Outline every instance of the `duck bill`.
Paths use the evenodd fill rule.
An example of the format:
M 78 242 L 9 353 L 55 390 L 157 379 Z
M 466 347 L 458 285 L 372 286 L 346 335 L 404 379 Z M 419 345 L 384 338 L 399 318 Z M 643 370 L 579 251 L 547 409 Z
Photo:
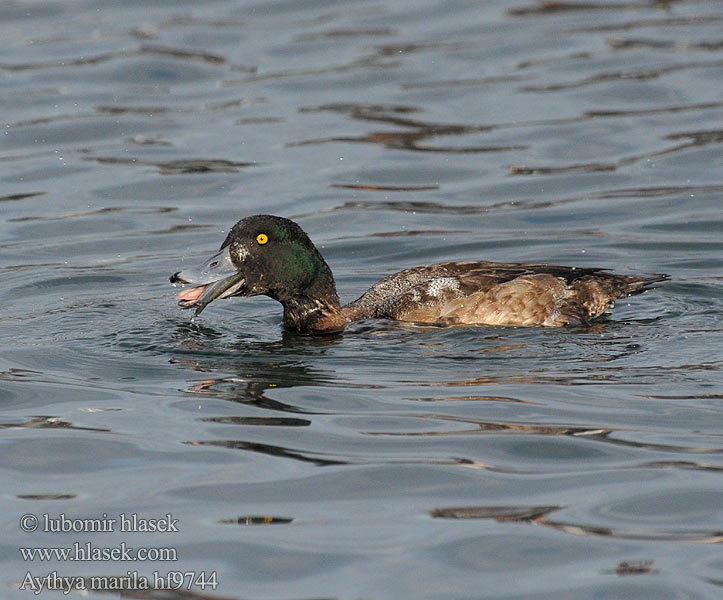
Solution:
M 190 308 L 195 307 L 195 315 L 199 315 L 207 305 L 219 298 L 224 298 L 243 293 L 245 285 L 245 277 L 233 263 L 227 246 L 197 268 L 177 272 L 170 277 L 171 283 L 189 284 L 193 286 L 189 289 L 185 289 L 178 294 L 178 305 L 182 308 Z

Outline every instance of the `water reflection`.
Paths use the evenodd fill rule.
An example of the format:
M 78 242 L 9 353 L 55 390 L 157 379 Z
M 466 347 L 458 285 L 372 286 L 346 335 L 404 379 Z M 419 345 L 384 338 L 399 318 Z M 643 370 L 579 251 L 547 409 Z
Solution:
M 329 39 L 337 39 L 369 37 L 377 37 L 397 35 L 396 31 L 390 28 L 384 27 L 374 27 L 376 28 L 333 29 L 315 33 L 309 33 L 299 34 L 294 37 L 294 42 L 302 42 Z
M 707 14 L 675 15 L 651 18 L 642 18 L 628 21 L 580 26 L 568 29 L 567 33 L 589 33 L 628 30 L 643 28 L 656 28 L 660 27 L 667 28 L 679 26 L 685 27 L 689 25 L 713 23 L 723 20 L 723 16 L 716 13 L 709 13 Z M 663 1 L 662 6 L 668 4 Z
M 41 493 L 39 494 L 17 494 L 16 497 L 22 500 L 57 501 L 65 501 L 72 500 L 78 496 L 74 494 L 60 493 Z
M 392 201 L 388 200 L 374 201 L 355 200 L 347 201 L 340 205 L 334 207 L 328 211 L 362 210 L 381 211 L 397 211 L 407 213 L 412 212 L 424 214 L 452 214 L 463 215 L 482 214 L 494 209 L 503 207 L 508 208 L 514 206 L 514 202 L 495 203 L 490 205 L 457 205 L 430 201 L 408 200 Z M 370 186 L 362 186 L 365 188 Z
M 318 466 L 344 465 L 349 463 L 343 460 L 332 458 L 323 458 L 324 453 L 312 451 L 304 451 L 263 443 L 238 440 L 198 440 L 183 442 L 189 445 L 196 446 L 212 446 L 240 450 L 268 455 L 298 461 L 311 463 Z
M 201 421 L 224 424 L 259 426 L 273 426 L 288 427 L 307 426 L 311 425 L 311 421 L 306 419 L 293 418 L 289 417 L 251 417 L 229 416 L 223 417 L 212 417 L 202 418 Z
M 693 69 L 715 68 L 723 65 L 723 61 L 693 61 L 684 63 L 661 65 L 657 67 L 643 68 L 628 68 L 616 71 L 602 72 L 571 81 L 551 83 L 540 85 L 528 85 L 520 88 L 521 92 L 535 93 L 546 92 L 556 92 L 573 89 L 577 89 L 612 81 L 625 81 L 630 80 L 643 81 L 654 80 L 670 73 Z
M 449 431 L 381 432 L 366 431 L 366 435 L 393 436 L 410 436 L 467 435 L 479 433 L 512 433 L 516 434 L 525 433 L 543 435 L 584 437 L 598 439 L 606 438 L 613 431 L 608 429 L 561 426 L 547 426 L 540 424 L 528 424 L 478 421 L 473 419 L 435 413 L 433 414 L 424 414 L 406 415 L 416 418 L 423 418 L 448 422 L 474 424 L 474 428 Z
M 401 88 L 407 90 L 431 88 L 442 88 L 444 89 L 456 87 L 476 86 L 523 81 L 529 79 L 524 75 L 504 75 L 502 76 L 494 76 L 464 79 L 436 80 L 401 84 Z
M 171 361 L 195 372 L 234 371 L 236 375 L 206 378 L 191 385 L 186 391 L 237 403 L 249 405 L 278 412 L 316 414 L 314 412 L 292 404 L 268 397 L 267 392 L 271 390 L 313 386 L 338 385 L 338 378 L 334 373 L 309 364 L 307 360 L 315 356 L 318 350 L 339 343 L 340 336 L 301 337 L 293 334 L 284 334 L 279 341 L 266 342 L 241 338 L 226 343 L 224 334 L 211 327 L 197 323 L 184 323 L 177 326 L 172 338 L 185 351 Z M 293 350 L 293 357 L 289 356 L 289 350 Z
M 185 60 L 199 61 L 212 64 L 224 64 L 227 60 L 222 56 L 202 51 L 196 51 L 180 48 L 174 48 L 150 45 L 141 45 L 137 50 L 123 50 L 73 58 L 66 57 L 53 60 L 30 63 L 0 63 L 0 71 L 22 71 L 61 68 L 68 68 L 91 65 L 115 60 L 126 59 L 130 57 L 148 55 L 162 56 Z
M 431 511 L 432 518 L 458 519 L 493 519 L 500 522 L 524 522 L 537 521 L 541 519 L 545 516 L 564 507 L 557 505 L 550 506 L 478 506 L 472 507 L 438 508 Z
M 441 136 L 456 136 L 491 131 L 490 126 L 433 123 L 401 116 L 420 111 L 416 107 L 401 105 L 345 104 L 332 104 L 300 109 L 301 112 L 322 112 L 326 111 L 346 114 L 352 119 L 385 123 L 413 130 L 397 132 L 392 131 L 374 132 L 359 136 L 334 137 L 300 141 L 288 143 L 290 147 L 333 142 L 378 143 L 388 148 L 427 152 L 436 152 L 461 154 L 472 153 L 503 152 L 526 149 L 527 145 L 497 145 L 461 147 L 428 145 L 420 144 L 424 140 Z
M 159 173 L 167 175 L 180 174 L 184 175 L 198 173 L 231 173 L 238 172 L 239 168 L 258 166 L 256 162 L 242 162 L 223 159 L 180 159 L 168 161 L 149 161 L 135 158 L 123 157 L 89 157 L 84 159 L 104 164 L 150 166 L 157 168 Z
M 277 383 L 269 381 L 271 374 L 268 364 L 260 363 L 255 370 L 251 367 L 244 371 L 247 377 L 233 377 L 206 379 L 191 386 L 187 391 L 197 394 L 203 394 L 220 399 L 274 411 L 283 412 L 311 414 L 315 413 L 294 405 L 269 398 L 264 394 L 267 390 L 279 387 Z M 296 375 L 303 375 L 303 370 L 292 367 L 288 370 L 282 365 L 275 365 L 278 369 L 271 369 L 275 376 L 283 377 L 282 373 L 291 371 Z M 282 387 L 294 387 L 298 385 L 283 379 Z M 311 385 L 307 382 L 299 385 Z
M 56 416 L 35 416 L 22 422 L 16 422 L 0 423 L 0 430 L 29 429 L 61 429 L 81 431 L 102 432 L 110 432 L 110 429 L 102 428 L 84 427 L 75 425 Z
M 659 573 L 657 569 L 653 568 L 654 563 L 654 559 L 641 559 L 634 561 L 623 561 L 619 563 L 614 570 L 614 574 L 621 576 L 648 574 L 654 574 Z
M 465 395 L 463 396 L 443 396 L 423 397 L 409 398 L 410 401 L 427 402 L 492 402 L 515 403 L 533 405 L 538 405 L 542 403 L 510 397 L 490 395 Z
M 627 9 L 634 10 L 640 6 L 636 3 L 628 2 L 594 3 L 568 2 L 561 0 L 556 0 L 552 1 L 546 0 L 533 5 L 521 6 L 507 9 L 507 14 L 516 17 L 539 16 L 570 12 L 576 13 L 581 12 L 600 12 L 611 11 L 616 13 L 621 10 Z
M 258 525 L 281 524 L 287 524 L 292 522 L 294 518 L 272 516 L 268 515 L 246 515 L 231 519 L 219 519 L 218 523 L 222 524 L 239 525 Z
M 332 184 L 329 186 L 333 188 L 363 190 L 364 191 L 392 192 L 425 191 L 439 189 L 439 185 L 381 185 L 359 184 Z
M 334 63 L 321 67 L 294 69 L 286 69 L 256 74 L 252 74 L 240 79 L 223 81 L 224 87 L 244 86 L 250 83 L 294 77 L 310 77 L 333 73 L 340 73 L 355 70 L 361 70 L 373 68 L 393 68 L 399 66 L 399 61 L 389 59 L 376 53 L 368 56 L 363 56 L 341 63 Z
M 694 51 L 698 50 L 709 51 L 718 51 L 723 49 L 723 42 L 719 41 L 713 42 L 700 42 L 692 40 L 684 42 L 669 40 L 632 38 L 607 38 L 607 43 L 611 48 L 616 50 L 631 49 L 674 49 L 678 51 Z
M 607 527 L 550 519 L 549 515 L 566 507 L 554 506 L 477 506 L 436 508 L 430 512 L 432 518 L 453 519 L 491 519 L 501 522 L 524 522 L 547 527 L 575 536 L 592 536 L 631 540 L 666 541 L 692 543 L 723 543 L 723 532 L 712 530 L 658 530 L 652 527 Z
M 605 441 L 613 445 L 630 447 L 666 453 L 697 454 L 723 454 L 723 447 L 719 446 L 690 446 L 670 444 L 653 443 L 640 440 L 631 440 L 605 436 Z M 667 463 L 662 463 L 657 466 L 661 466 Z M 684 464 L 692 464 L 687 462 Z
M 688 141 L 655 151 L 649 151 L 644 153 L 622 157 L 611 163 L 604 163 L 596 162 L 557 166 L 537 166 L 533 167 L 525 166 L 511 166 L 507 168 L 511 175 L 547 175 L 565 173 L 613 171 L 621 167 L 628 166 L 636 163 L 679 153 L 694 147 L 704 147 L 711 144 L 718 144 L 723 142 L 723 130 L 714 130 L 712 131 L 705 131 L 683 132 L 665 135 L 664 139 L 672 140 L 687 139 Z
M 23 200 L 29 198 L 45 194 L 47 192 L 26 192 L 22 193 L 9 194 L 0 196 L 0 202 L 6 202 Z

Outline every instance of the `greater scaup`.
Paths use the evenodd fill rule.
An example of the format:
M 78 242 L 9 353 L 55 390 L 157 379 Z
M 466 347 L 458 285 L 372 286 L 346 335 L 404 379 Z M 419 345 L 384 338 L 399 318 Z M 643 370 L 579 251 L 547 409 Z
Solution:
M 184 308 L 196 307 L 196 316 L 214 299 L 235 296 L 266 295 L 280 302 L 284 309 L 284 328 L 306 334 L 339 332 L 350 322 L 370 318 L 384 318 L 409 322 L 448 325 L 508 325 L 558 327 L 574 322 L 587 322 L 607 312 L 615 299 L 643 292 L 652 284 L 670 278 L 662 273 L 645 276 L 611 274 L 605 269 L 572 267 L 534 263 L 499 263 L 484 261 L 449 262 L 406 269 L 382 279 L 356 300 L 344 306 L 340 305 L 331 269 L 305 232 L 292 220 L 270 215 L 258 215 L 245 218 L 234 225 L 217 253 L 197 270 L 184 270 L 171 275 L 170 282 L 194 285 L 178 294 L 178 304 Z

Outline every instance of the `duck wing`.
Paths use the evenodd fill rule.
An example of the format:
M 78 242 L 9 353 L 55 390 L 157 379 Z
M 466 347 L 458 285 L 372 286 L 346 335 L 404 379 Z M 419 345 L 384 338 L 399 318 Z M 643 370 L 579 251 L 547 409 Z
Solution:
M 344 307 L 344 313 L 352 320 L 374 317 L 425 323 L 545 326 L 561 326 L 574 321 L 588 321 L 608 311 L 611 303 L 617 298 L 644 291 L 653 283 L 668 278 L 664 275 L 654 275 L 646 278 L 630 275 L 616 275 L 599 268 L 584 268 L 542 264 L 516 263 L 498 263 L 482 261 L 444 263 L 408 269 L 384 278 L 357 300 Z

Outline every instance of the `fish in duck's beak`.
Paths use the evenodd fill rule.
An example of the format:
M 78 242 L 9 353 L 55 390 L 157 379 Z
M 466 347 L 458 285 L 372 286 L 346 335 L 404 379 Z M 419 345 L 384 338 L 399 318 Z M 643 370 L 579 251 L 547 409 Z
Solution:
M 189 284 L 193 286 L 189 289 L 185 289 L 177 296 L 178 304 L 181 308 L 196 308 L 195 315 L 199 315 L 209 303 L 218 298 L 225 298 L 235 295 L 242 295 L 245 287 L 245 277 L 234 264 L 230 255 L 230 247 L 226 246 L 206 262 L 195 269 L 189 269 L 174 273 L 170 278 L 171 283 Z

